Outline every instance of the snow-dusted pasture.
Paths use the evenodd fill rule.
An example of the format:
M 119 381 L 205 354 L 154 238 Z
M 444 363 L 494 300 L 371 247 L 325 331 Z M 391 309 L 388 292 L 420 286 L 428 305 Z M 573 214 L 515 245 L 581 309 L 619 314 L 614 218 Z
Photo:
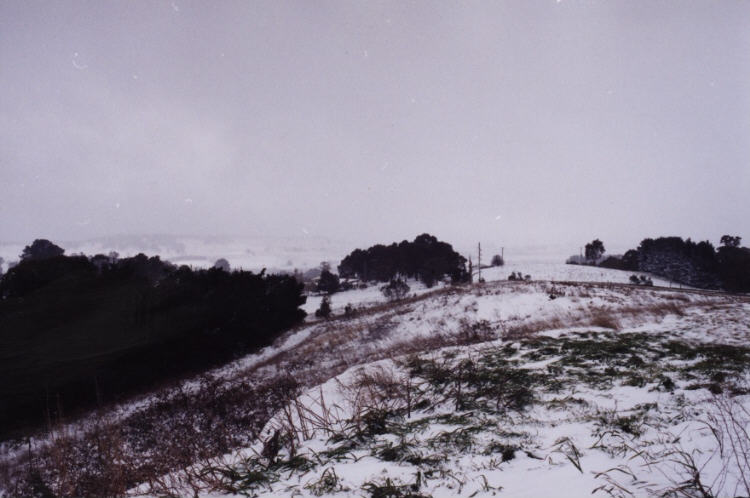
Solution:
M 482 269 L 481 276 L 487 283 L 507 281 L 508 277 L 513 273 L 529 275 L 533 281 L 565 282 L 588 282 L 628 284 L 630 276 L 634 274 L 647 276 L 651 278 L 655 286 L 682 288 L 688 287 L 673 283 L 666 279 L 641 272 L 632 272 L 587 266 L 571 265 L 555 261 L 542 261 L 535 259 L 531 261 L 509 262 L 503 266 Z M 386 302 L 385 298 L 379 290 L 379 285 L 372 284 L 365 289 L 346 291 L 334 294 L 330 299 L 333 311 L 341 313 L 348 303 L 355 307 L 371 305 Z M 311 316 L 320 305 L 322 295 L 310 295 L 303 309 Z M 429 291 L 422 283 L 412 280 L 408 280 L 411 295 L 421 295 Z M 475 273 L 475 281 L 479 279 L 479 274 Z M 437 288 L 446 287 L 439 284 Z
M 254 445 L 192 468 L 211 473 L 223 468 L 258 477 L 252 484 L 223 481 L 224 491 L 212 486 L 201 491 L 219 495 L 234 490 L 265 496 L 314 495 L 369 496 L 377 492 L 420 493 L 426 496 L 513 496 L 650 495 L 676 487 L 691 470 L 682 458 L 692 458 L 703 470 L 704 481 L 719 497 L 742 489 L 741 469 L 717 453 L 718 442 L 706 424 L 728 405 L 740 419 L 750 406 L 747 392 L 750 351 L 743 349 L 750 333 L 750 302 L 744 298 L 687 291 L 590 284 L 497 281 L 466 288 L 441 288 L 400 304 L 364 310 L 355 318 L 317 322 L 287 335 L 274 346 L 221 370 L 228 379 L 254 375 L 265 379 L 285 373 L 304 380 L 307 389 L 269 421 Z M 513 389 L 514 375 L 528 376 L 529 401 L 521 406 L 498 406 L 488 393 L 500 399 Z M 273 462 L 260 454 L 277 431 L 296 441 L 290 448 L 283 445 Z M 705 370 L 705 362 L 716 361 L 714 346 L 741 349 L 741 358 L 727 358 L 725 367 Z M 461 370 L 480 372 L 508 387 L 480 391 Z M 367 432 L 368 412 L 384 416 L 374 433 Z M 175 485 L 184 485 L 184 475 L 170 475 Z M 720 376 L 724 391 L 715 396 Z M 456 399 L 463 386 L 463 401 Z
M 665 491 L 685 479 L 688 457 L 703 468 L 703 480 L 719 497 L 733 493 L 739 482 L 737 466 L 725 465 L 716 437 L 705 425 L 729 407 L 741 422 L 750 404 L 746 389 L 750 367 L 750 300 L 746 297 L 678 289 L 627 286 L 628 272 L 531 261 L 482 271 L 485 284 L 427 289 L 411 281 L 413 295 L 398 303 L 386 303 L 377 286 L 333 295 L 334 318 L 311 321 L 283 335 L 273 345 L 211 372 L 209 381 L 197 378 L 131 401 L 103 415 L 109 427 L 127 427 L 132 439 L 119 443 L 134 468 L 147 468 L 156 457 L 202 447 L 213 430 L 241 431 L 224 438 L 232 444 L 230 451 L 217 454 L 191 450 L 193 464 L 131 488 L 130 494 L 245 494 L 265 496 L 368 496 L 381 494 L 425 496 L 576 496 L 587 495 L 644 496 Z M 281 379 L 293 380 L 294 396 L 282 404 L 259 397 Z M 248 386 L 250 395 L 235 397 L 214 414 L 210 395 L 235 386 Z M 101 413 L 58 429 L 64 434 L 85 439 L 97 424 Z M 5 446 L 5 462 L 24 461 L 27 446 Z M 221 425 L 218 418 L 246 414 L 253 414 L 244 425 Z M 197 418 L 178 409 L 208 396 Z M 59 437 L 33 439 L 34 448 L 54 448 Z M 69 454 L 68 464 L 81 472 L 84 451 Z M 506 279 L 512 270 L 533 276 L 530 282 L 511 282 Z M 356 306 L 355 316 L 344 317 L 340 311 L 347 302 Z M 145 455 L 135 450 L 145 440 L 153 445 Z M 278 433 L 277 453 L 266 451 Z M 310 312 L 318 305 L 313 297 L 306 306 Z

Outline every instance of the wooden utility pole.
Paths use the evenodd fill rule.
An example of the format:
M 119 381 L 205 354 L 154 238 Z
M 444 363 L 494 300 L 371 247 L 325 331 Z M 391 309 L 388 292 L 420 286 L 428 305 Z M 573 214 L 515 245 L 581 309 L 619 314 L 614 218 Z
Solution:
M 482 282 L 481 271 L 481 243 L 478 243 L 478 264 L 477 262 L 478 270 L 478 282 L 480 283 Z

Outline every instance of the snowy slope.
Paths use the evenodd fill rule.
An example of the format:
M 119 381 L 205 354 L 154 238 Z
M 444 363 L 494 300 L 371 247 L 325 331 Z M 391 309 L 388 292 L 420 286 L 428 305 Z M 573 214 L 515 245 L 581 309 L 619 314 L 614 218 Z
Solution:
M 726 351 L 744 351 L 750 332 L 750 303 L 747 298 L 687 290 L 637 287 L 604 282 L 564 283 L 546 281 L 508 282 L 509 267 L 484 272 L 489 281 L 481 285 L 426 289 L 413 285 L 414 296 L 397 303 L 385 304 L 376 286 L 343 296 L 361 304 L 355 316 L 308 322 L 279 338 L 272 346 L 174 388 L 166 388 L 129 402 L 108 413 L 98 413 L 31 442 L 36 451 L 57 446 L 61 434 L 84 441 L 66 458 L 77 473 L 89 466 L 86 438 L 102 432 L 102 422 L 125 436 L 120 450 L 140 476 L 157 456 L 195 464 L 130 490 L 135 494 L 255 494 L 273 496 L 327 494 L 339 490 L 342 496 L 365 496 L 399 486 L 416 486 L 425 496 L 490 495 L 499 487 L 515 496 L 534 496 L 561 489 L 573 496 L 604 486 L 634 488 L 633 482 L 608 481 L 625 470 L 604 475 L 595 473 L 634 462 L 630 459 L 643 445 L 658 448 L 655 442 L 680 431 L 687 450 L 717 448 L 713 436 L 697 429 L 714 408 L 710 393 L 721 380 L 740 388 L 749 365 L 714 353 L 700 345 L 730 345 Z M 498 386 L 508 373 L 530 379 L 533 402 L 498 410 L 464 380 L 461 392 L 478 403 L 475 407 L 457 406 L 455 378 L 460 378 L 468 360 L 496 378 Z M 352 439 L 352 427 L 360 427 L 364 409 L 376 402 L 387 412 L 380 429 Z M 654 458 L 630 472 L 651 489 L 662 489 L 669 484 Z M 201 452 L 230 415 L 235 433 L 225 439 L 233 450 L 223 456 Z M 294 402 L 284 405 L 263 397 L 283 378 L 296 383 Z M 257 456 L 276 430 L 287 436 L 274 459 Z M 570 270 L 573 277 L 590 278 L 589 267 L 549 266 L 552 278 Z M 2 449 L 5 462 L 23 461 L 27 443 Z M 217 468 L 245 480 L 240 483 L 216 478 Z M 614 343 L 612 357 L 598 357 L 598 347 Z M 732 366 L 720 371 L 705 371 L 703 363 Z M 213 393 L 232 394 L 216 403 L 210 400 Z M 183 412 L 181 406 L 200 406 L 198 412 Z M 620 337 L 634 337 L 630 343 L 616 344 Z M 417 390 L 405 397 L 404 383 Z M 404 402 L 410 397 L 412 407 L 404 414 Z M 580 349 L 590 339 L 597 347 Z M 639 433 L 634 440 L 622 427 Z M 742 395 L 730 399 L 748 405 Z M 674 384 L 666 390 L 664 375 Z M 148 441 L 149 451 L 136 450 Z M 596 442 L 607 431 L 605 444 Z M 648 492 L 638 487 L 637 497 Z M 288 445 L 294 439 L 294 456 Z M 428 372 L 447 372 L 437 377 Z
M 255 358 L 249 357 L 221 371 L 226 377 L 256 376 L 270 378 L 283 372 L 304 380 L 309 389 L 269 421 L 256 444 L 211 465 L 266 476 L 243 490 L 265 496 L 335 494 L 364 497 L 376 492 L 417 490 L 428 496 L 491 496 L 500 489 L 512 496 L 578 496 L 627 489 L 637 496 L 668 489 L 686 468 L 670 468 L 668 454 L 691 455 L 705 466 L 706 477 L 725 492 L 739 483 L 736 469 L 729 469 L 720 482 L 712 480 L 722 474 L 722 459 L 712 456 L 718 443 L 702 423 L 717 412 L 709 377 L 699 377 L 702 348 L 716 344 L 743 345 L 748 342 L 750 306 L 746 299 L 700 293 L 589 284 L 514 283 L 498 282 L 468 289 L 439 289 L 405 303 L 349 319 L 316 323 L 291 334 Z M 431 392 L 429 376 L 414 371 L 414 359 L 443 366 L 451 379 L 466 359 L 480 365 L 502 356 L 502 368 L 537 372 L 548 380 L 532 387 L 534 401 L 520 409 L 496 410 L 480 406 L 458 407 L 455 400 L 456 385 L 448 381 Z M 627 349 L 611 358 L 598 358 L 597 348 L 585 352 L 587 373 L 574 361 L 568 365 L 564 351 L 594 338 L 597 345 L 611 343 Z M 276 431 L 292 435 L 294 454 L 283 447 L 274 461 L 258 456 Z M 383 430 L 361 436 L 362 417 L 375 408 L 388 412 Z M 405 389 L 426 403 L 405 413 Z M 694 356 L 674 352 L 676 341 L 699 352 Z M 750 399 L 742 395 L 725 399 L 749 409 Z M 740 387 L 749 381 L 744 369 L 731 381 Z M 603 373 L 609 367 L 621 369 L 607 376 Z M 623 336 L 635 342 L 618 345 Z M 502 452 L 513 447 L 513 459 Z

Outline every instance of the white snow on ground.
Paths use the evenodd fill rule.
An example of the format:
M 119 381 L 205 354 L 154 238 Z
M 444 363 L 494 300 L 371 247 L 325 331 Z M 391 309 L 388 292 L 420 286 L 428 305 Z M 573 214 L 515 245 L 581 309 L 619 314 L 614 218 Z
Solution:
M 298 439 L 295 453 L 317 463 L 311 468 L 280 471 L 278 479 L 253 489 L 252 493 L 271 496 L 312 496 L 334 475 L 341 496 L 368 496 L 368 486 L 420 482 L 420 492 L 434 496 L 486 496 L 500 489 L 509 496 L 580 496 L 610 490 L 616 495 L 619 485 L 639 496 L 669 488 L 685 468 L 669 468 L 668 457 L 657 458 L 659 452 L 680 451 L 697 459 L 709 481 L 721 474 L 722 460 L 714 455 L 718 443 L 702 424 L 715 408 L 706 388 L 689 388 L 690 382 L 675 378 L 674 391 L 659 389 L 652 383 L 636 387 L 617 382 L 605 390 L 579 384 L 562 393 L 543 393 L 533 408 L 494 419 L 483 416 L 484 423 L 473 436 L 471 448 L 446 447 L 440 458 L 448 459 L 439 472 L 427 475 L 423 467 L 375 456 L 386 445 L 410 444 L 422 453 L 435 452 L 434 441 L 462 430 L 461 424 L 435 422 L 435 416 L 463 414 L 451 405 L 437 405 L 427 411 L 416 410 L 401 423 L 428 421 L 426 427 L 407 435 L 382 434 L 338 460 L 319 456 L 336 445 L 329 439 L 334 429 L 344 431 L 359 407 L 350 387 L 362 372 L 385 372 L 396 379 L 406 379 L 405 367 L 396 363 L 412 352 L 434 358 L 447 354 L 459 358 L 480 358 L 484 351 L 510 344 L 518 350 L 528 337 L 541 336 L 560 341 L 584 333 L 617 334 L 646 333 L 661 341 L 676 340 L 691 344 L 709 343 L 747 345 L 750 328 L 750 304 L 745 298 L 691 291 L 641 288 L 603 283 L 565 284 L 546 282 L 509 282 L 502 280 L 466 288 L 420 289 L 424 296 L 372 311 L 362 310 L 355 318 L 315 322 L 288 334 L 271 347 L 220 370 L 222 376 L 268 378 L 283 372 L 301 379 L 310 387 L 296 402 L 269 422 L 263 434 L 267 440 L 277 429 L 292 428 Z M 505 440 L 521 446 L 513 459 L 502 463 L 487 444 L 505 432 L 523 435 Z M 263 440 L 253 446 L 226 456 L 224 463 L 244 467 L 263 450 Z M 472 332 L 472 327 L 490 331 L 484 341 L 472 346 L 450 346 L 451 342 Z M 606 427 L 632 415 L 639 420 L 639 437 Z M 562 355 L 523 363 L 523 368 L 544 372 Z M 737 475 L 730 470 L 720 488 L 726 491 L 737 483 Z M 732 399 L 749 410 L 750 399 L 742 394 Z M 376 295 L 372 290 L 351 292 L 374 299 Z M 670 369 L 690 363 L 674 358 Z M 649 448 L 653 457 L 638 456 L 643 448 Z
M 734 494 L 742 486 L 741 475 L 731 460 L 717 455 L 717 440 L 705 422 L 716 413 L 716 405 L 705 390 L 685 390 L 685 384 L 671 391 L 657 390 L 656 386 L 636 387 L 618 384 L 604 391 L 576 385 L 571 391 L 542 395 L 542 400 L 530 410 L 502 417 L 482 419 L 468 447 L 448 448 L 439 453 L 444 460 L 438 472 L 428 476 L 425 467 L 375 456 L 378 448 L 408 443 L 419 454 L 431 453 L 431 442 L 462 431 L 461 423 L 429 423 L 425 428 L 408 435 L 383 434 L 340 459 L 319 457 L 335 445 L 330 436 L 345 432 L 361 407 L 352 386 L 363 373 L 384 374 L 403 384 L 408 375 L 391 360 L 383 360 L 349 369 L 337 377 L 310 389 L 268 423 L 263 435 L 268 439 L 277 430 L 291 430 L 299 438 L 295 454 L 319 463 L 312 469 L 284 472 L 278 480 L 252 490 L 262 496 L 315 496 L 316 486 L 332 473 L 336 476 L 336 496 L 367 496 L 368 483 L 414 484 L 421 475 L 420 492 L 430 496 L 490 496 L 499 491 L 508 496 L 546 496 L 577 497 L 593 493 L 644 496 L 670 489 L 688 477 L 689 469 L 680 463 L 682 458 L 693 458 L 702 472 L 702 481 L 721 496 Z M 495 436 L 505 432 L 522 433 L 524 442 L 512 460 L 503 463 L 496 454 L 487 451 Z M 458 352 L 458 358 L 473 358 L 494 347 L 501 347 L 502 340 L 468 347 L 452 348 L 430 353 L 430 357 Z M 416 411 L 401 422 L 417 426 L 420 420 L 434 420 L 437 415 L 460 416 L 467 412 L 439 405 L 437 410 Z M 643 417 L 637 435 L 615 428 L 618 421 L 634 415 Z M 262 442 L 225 459 L 232 466 L 263 451 Z M 750 396 L 740 395 L 731 401 L 750 411 Z M 526 363 L 523 368 L 543 371 L 548 362 Z M 569 399 L 576 400 L 572 406 L 552 407 Z M 555 335 L 571 333 L 563 329 Z M 626 329 L 619 332 L 625 334 L 635 330 Z
M 525 262 L 511 262 L 501 267 L 495 267 L 483 269 L 480 276 L 487 282 L 507 281 L 511 273 L 519 273 L 525 276 L 529 275 L 533 281 L 578 282 L 601 282 L 629 284 L 629 279 L 632 274 L 647 276 L 652 279 L 655 286 L 689 289 L 689 287 L 673 283 L 666 279 L 641 272 L 631 272 L 579 265 L 569 265 L 559 262 L 534 260 Z M 385 298 L 378 288 L 384 284 L 376 284 L 372 283 L 365 289 L 357 289 L 336 293 L 330 296 L 332 310 L 336 313 L 341 313 L 346 305 L 350 304 L 356 308 L 386 302 Z M 302 308 L 310 315 L 309 319 L 314 318 L 314 313 L 319 307 L 322 299 L 322 295 L 309 295 L 306 303 Z M 411 295 L 420 295 L 431 290 L 418 281 L 410 279 L 408 283 Z M 440 283 L 434 288 L 443 288 L 446 284 Z M 477 274 L 474 280 L 478 280 Z
M 556 340 L 583 332 L 667 334 L 679 341 L 747 345 L 750 332 L 750 303 L 746 298 L 686 290 L 625 286 L 630 273 L 554 263 L 529 263 L 482 270 L 487 284 L 461 287 L 439 286 L 430 290 L 411 282 L 413 297 L 387 307 L 377 286 L 333 295 L 335 319 L 309 322 L 281 336 L 273 345 L 212 372 L 218 378 L 255 382 L 283 375 L 293 376 L 308 390 L 299 399 L 303 414 L 321 413 L 324 400 L 330 422 L 344 424 L 353 412 L 347 388 L 361 371 L 384 369 L 397 378 L 404 378 L 405 368 L 393 360 L 413 353 L 435 357 L 454 350 L 458 356 L 478 358 L 484 349 L 510 344 L 517 349 L 526 337 L 541 336 Z M 545 404 L 494 421 L 494 432 L 483 429 L 475 434 L 473 449 L 446 452 L 452 474 L 443 472 L 440 477 L 422 475 L 421 492 L 436 496 L 489 495 L 499 486 L 507 496 L 582 496 L 603 485 L 615 486 L 603 475 L 592 474 L 620 465 L 634 465 L 628 454 L 614 455 L 590 447 L 596 443 L 591 433 L 600 417 L 638 413 L 657 428 L 645 427 L 640 442 L 663 438 L 666 432 L 682 432 L 680 442 L 688 448 L 716 449 L 712 436 L 701 431 L 699 420 L 711 410 L 706 389 L 686 389 L 688 382 L 677 382 L 675 394 L 644 387 L 620 385 L 604 391 L 581 386 L 566 394 L 541 396 Z M 370 445 L 350 451 L 352 458 L 324 462 L 304 472 L 285 470 L 280 480 L 253 492 L 269 496 L 311 495 L 326 469 L 334 469 L 342 486 L 350 489 L 340 496 L 363 496 L 365 483 L 415 483 L 417 468 L 407 463 L 374 457 L 372 445 L 399 444 L 398 436 L 381 434 Z M 429 454 L 427 442 L 462 428 L 454 423 L 434 420 L 437 415 L 451 415 L 456 407 L 441 404 L 430 412 L 415 410 L 406 421 L 428 420 L 426 427 L 411 434 L 415 445 Z M 524 433 L 523 437 L 507 441 L 522 444 L 533 456 L 519 450 L 511 461 L 499 462 L 495 453 L 484 454 L 489 440 L 504 432 Z M 298 454 L 314 455 L 332 447 L 325 433 L 309 433 L 300 437 Z M 638 478 L 659 488 L 668 484 L 659 467 L 638 465 Z M 124 417 L 149 405 L 154 398 L 148 396 L 121 406 L 110 418 Z M 226 462 L 236 464 L 240 459 L 253 457 L 263 447 L 260 440 L 254 446 L 226 455 Z M 522 362 L 524 368 L 545 371 L 557 358 L 546 357 Z M 513 271 L 532 275 L 533 282 L 508 282 L 507 276 Z M 551 408 L 552 398 L 579 398 L 581 405 L 567 401 L 562 408 Z M 341 309 L 350 302 L 359 310 L 353 318 L 341 318 Z M 280 414 L 266 426 L 266 437 L 278 426 Z M 658 413 L 670 414 L 670 425 L 659 420 Z M 71 425 L 71 433 L 87 425 L 85 421 Z M 715 473 L 716 460 L 710 460 L 707 470 Z M 307 303 L 308 312 L 317 307 L 314 298 Z M 659 409 L 637 408 L 655 402 Z M 569 457 L 575 457 L 584 472 L 578 470 Z M 553 281 L 587 281 L 591 283 L 570 284 Z M 737 396 L 737 400 L 748 406 L 747 397 Z M 638 488 L 636 495 L 645 495 L 647 490 Z M 194 383 L 188 382 L 182 387 L 189 390 Z M 629 480 L 622 485 L 634 489 Z
M 530 276 L 532 280 L 559 281 L 598 282 L 628 283 L 631 275 L 635 274 L 649 276 L 655 285 L 668 287 L 673 286 L 680 288 L 680 284 L 671 284 L 669 280 L 639 272 L 631 272 L 588 266 L 565 264 L 561 261 L 543 261 L 517 262 L 509 261 L 505 266 L 482 269 L 482 277 L 487 281 L 505 280 L 511 273 L 515 272 Z

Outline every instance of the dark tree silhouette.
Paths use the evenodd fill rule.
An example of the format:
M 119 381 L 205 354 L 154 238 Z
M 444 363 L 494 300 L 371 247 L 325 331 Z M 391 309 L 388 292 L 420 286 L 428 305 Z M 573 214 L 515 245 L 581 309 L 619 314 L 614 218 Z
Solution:
M 317 284 L 316 289 L 319 292 L 324 292 L 328 294 L 332 294 L 338 292 L 340 289 L 340 282 L 339 277 L 329 271 L 329 270 L 325 269 L 321 272 L 321 274 Z
M 220 258 L 214 263 L 213 268 L 215 268 L 226 272 L 230 272 L 231 268 L 229 262 L 224 258 Z
M 625 269 L 633 271 L 644 271 L 688 285 L 700 288 L 722 289 L 735 292 L 750 292 L 750 248 L 740 247 L 741 237 L 725 235 L 721 238 L 721 246 L 717 251 L 709 241 L 693 242 L 689 238 L 685 240 L 676 236 L 643 239 L 636 250 L 629 250 L 622 259 Z
M 324 296 L 318 309 L 315 313 L 315 317 L 327 319 L 330 317 L 332 311 L 331 309 L 330 300 L 329 296 Z
M 340 276 L 346 278 L 356 277 L 366 281 L 388 282 L 395 277 L 416 278 L 429 286 L 445 276 L 449 276 L 455 282 L 468 282 L 469 275 L 466 269 L 466 259 L 454 251 L 451 245 L 440 241 L 430 234 L 421 234 L 412 242 L 404 241 L 387 246 L 380 244 L 371 247 L 366 250 L 357 249 L 344 258 L 338 268 Z
M 741 237 L 737 236 L 723 235 L 720 240 L 721 245 L 725 247 L 740 247 Z
M 637 250 L 630 249 L 624 254 L 622 258 L 623 269 L 629 271 L 639 271 L 639 254 Z
M 35 239 L 31 245 L 25 247 L 21 255 L 20 256 L 21 260 L 38 260 L 52 258 L 63 255 L 65 250 L 46 239 Z
M 605 253 L 605 249 L 603 243 L 598 239 L 596 239 L 590 243 L 586 244 L 585 249 L 585 256 L 587 260 L 592 261 L 597 261 Z
M 497 254 L 492 257 L 491 262 L 491 266 L 495 267 L 504 265 L 504 260 L 501 255 Z

